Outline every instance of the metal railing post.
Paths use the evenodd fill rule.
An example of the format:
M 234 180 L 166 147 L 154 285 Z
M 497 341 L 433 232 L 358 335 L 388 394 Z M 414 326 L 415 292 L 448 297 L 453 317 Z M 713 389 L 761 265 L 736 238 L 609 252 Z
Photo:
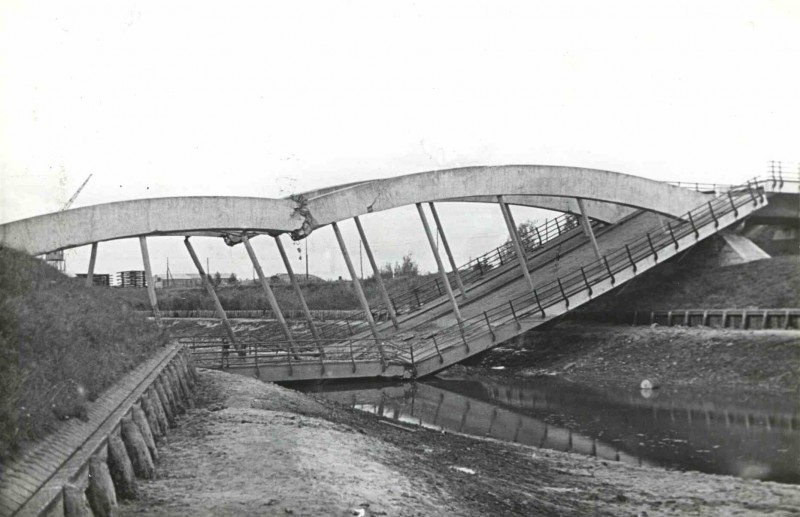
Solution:
M 591 286 L 585 273 L 584 267 L 580 265 L 580 270 L 585 283 L 588 290 L 589 296 L 591 297 L 593 293 Z
M 483 313 L 487 326 L 488 329 L 491 335 L 493 343 L 496 339 L 496 337 L 494 332 L 491 326 L 490 321 L 488 317 L 488 315 L 486 311 L 483 312 Z
M 648 233 L 647 231 L 646 235 L 649 246 L 653 254 L 655 263 L 656 262 L 658 262 L 658 256 L 653 244 L 649 231 Z
M 557 281 L 562 297 L 566 303 L 566 307 L 569 308 L 569 300 L 565 293 L 560 277 L 557 277 Z
M 611 279 L 611 283 L 613 287 L 615 284 L 615 277 L 611 269 L 606 256 L 604 256 L 603 259 L 604 264 Z
M 672 239 L 676 250 L 680 249 L 679 248 L 679 244 L 674 234 L 674 232 L 670 222 L 667 222 L 667 224 L 668 230 Z
M 628 244 L 626 242 L 625 246 L 627 254 L 628 257 L 633 270 L 633 273 L 636 274 L 637 272 L 637 267 L 633 258 Z

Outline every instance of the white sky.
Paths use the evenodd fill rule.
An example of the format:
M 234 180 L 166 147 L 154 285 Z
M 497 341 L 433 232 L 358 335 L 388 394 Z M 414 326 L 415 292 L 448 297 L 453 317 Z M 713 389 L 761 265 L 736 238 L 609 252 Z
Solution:
M 147 197 L 183 195 L 249 195 L 275 197 L 338 183 L 462 165 L 520 163 L 589 166 L 665 180 L 736 182 L 763 173 L 768 159 L 798 160 L 800 109 L 800 1 L 416 2 L 81 2 L 0 0 L 0 223 L 58 210 L 90 172 L 94 175 L 74 206 Z M 426 271 L 435 268 L 414 207 L 363 218 L 380 262 L 393 261 L 412 250 Z M 498 207 L 442 206 L 441 215 L 460 262 L 502 242 L 506 235 Z M 348 276 L 329 229 L 324 228 L 310 237 L 311 273 L 325 277 Z M 210 258 L 211 270 L 252 276 L 245 251 L 211 239 L 196 239 L 199 255 Z M 96 272 L 142 268 L 137 241 L 101 244 Z M 151 238 L 154 271 L 163 273 L 167 256 L 173 273 L 194 271 L 179 238 Z M 253 241 L 268 273 L 284 271 L 268 238 Z M 68 252 L 68 271 L 86 271 L 88 250 Z M 351 223 L 343 223 L 353 255 L 359 245 Z M 541 212 L 517 209 L 517 220 L 542 216 Z

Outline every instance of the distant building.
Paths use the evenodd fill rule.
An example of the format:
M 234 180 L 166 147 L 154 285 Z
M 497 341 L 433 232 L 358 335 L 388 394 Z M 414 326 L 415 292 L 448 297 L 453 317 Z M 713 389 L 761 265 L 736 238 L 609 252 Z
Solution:
M 109 287 L 111 284 L 111 275 L 107 274 L 103 274 L 93 273 L 93 286 L 104 287 Z M 87 274 L 78 273 L 75 277 L 85 279 L 87 276 Z
M 133 287 L 147 287 L 146 276 L 144 270 L 133 270 L 129 271 L 117 272 L 117 285 L 124 288 Z
M 321 283 L 325 280 L 321 278 L 314 275 L 295 274 L 298 283 Z M 284 273 L 285 274 L 276 274 L 268 278 L 271 284 L 290 284 L 290 280 L 289 275 Z
M 201 276 L 196 273 L 191 273 L 187 274 L 183 273 L 176 273 L 174 274 L 170 272 L 169 275 L 154 275 L 154 284 L 156 288 L 184 288 L 199 287 L 203 285 Z

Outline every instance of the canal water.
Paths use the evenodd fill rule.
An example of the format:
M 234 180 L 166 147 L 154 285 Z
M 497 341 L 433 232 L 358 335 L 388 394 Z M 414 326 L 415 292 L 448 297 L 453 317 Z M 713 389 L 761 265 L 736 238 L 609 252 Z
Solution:
M 587 455 L 610 461 L 727 475 L 800 485 L 800 432 L 797 403 L 778 399 L 741 402 L 734 398 L 660 391 L 600 390 L 552 378 L 515 379 L 511 380 L 434 378 L 423 382 L 390 385 L 344 384 L 306 386 L 302 389 L 358 409 L 408 424 L 493 438 L 543 448 Z

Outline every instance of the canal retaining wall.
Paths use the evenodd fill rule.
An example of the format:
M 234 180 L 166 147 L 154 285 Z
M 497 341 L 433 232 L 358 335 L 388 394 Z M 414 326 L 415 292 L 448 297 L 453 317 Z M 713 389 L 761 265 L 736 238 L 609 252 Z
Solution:
M 684 326 L 688 327 L 705 326 L 717 328 L 740 329 L 784 329 L 800 329 L 800 309 L 783 308 L 775 309 L 704 309 L 680 309 L 665 311 L 629 311 L 625 312 L 593 311 L 575 311 L 565 315 L 564 319 L 576 321 L 593 321 L 618 324 L 641 325 Z
M 157 445 L 177 423 L 176 418 L 194 404 L 193 397 L 197 376 L 189 354 L 182 344 L 169 346 L 125 376 L 114 386 L 92 403 L 86 421 L 71 420 L 5 465 L 0 473 L 0 517 L 33 516 L 112 516 L 117 514 L 118 499 L 135 497 L 138 492 L 137 479 L 148 479 L 154 477 L 158 451 Z

